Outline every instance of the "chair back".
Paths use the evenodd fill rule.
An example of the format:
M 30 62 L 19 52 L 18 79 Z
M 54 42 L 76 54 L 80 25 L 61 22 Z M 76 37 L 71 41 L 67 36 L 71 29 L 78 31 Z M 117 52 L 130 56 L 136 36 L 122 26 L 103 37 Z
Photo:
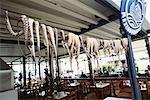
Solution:
M 150 95 L 150 81 L 148 81 L 146 82 L 147 90 L 147 94 Z
M 68 97 L 68 100 L 77 100 L 77 91 L 71 91 Z

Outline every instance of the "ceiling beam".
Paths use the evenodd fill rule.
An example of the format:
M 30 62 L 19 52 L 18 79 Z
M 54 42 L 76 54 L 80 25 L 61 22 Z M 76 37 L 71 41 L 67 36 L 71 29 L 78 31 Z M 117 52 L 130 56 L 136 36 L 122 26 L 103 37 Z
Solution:
M 42 0 L 28 0 L 32 2 L 32 3 L 36 3 L 40 5 L 44 6 L 48 8 L 53 9 L 60 12 L 68 15 L 79 19 L 93 24 L 97 24 L 98 23 L 94 20 L 89 18 L 77 13 L 67 9 L 55 4 Z
M 0 43 L 11 44 L 18 44 L 18 42 L 17 40 L 11 40 L 7 39 L 9 40 L 4 39 L 0 39 Z M 23 41 L 19 41 L 19 42 L 21 45 L 25 45 L 25 42 Z
M 103 19 L 108 20 L 108 18 L 98 11 L 92 8 L 77 0 L 71 1 L 73 0 L 63 0 L 65 1 L 80 8 L 83 10 L 84 10 L 90 13 L 99 17 Z
M 19 57 L 24 57 L 22 56 L 8 56 L 0 55 L 0 57 L 6 57 L 13 58 L 16 57 L 14 58 Z
M 66 25 L 68 24 L 76 27 L 83 28 L 88 28 L 88 26 L 84 24 L 74 21 L 67 19 L 54 15 L 53 15 L 49 13 L 44 12 L 34 9 L 30 8 L 26 6 L 21 5 L 7 1 L 3 1 L 1 4 L 1 7 L 4 9 L 8 9 L 8 10 L 21 13 L 31 16 L 39 17 L 41 19 L 47 20 L 51 20 L 53 22 L 57 22 L 61 24 L 65 23 Z
M 108 33 L 99 29 L 96 29 L 91 31 L 92 32 L 94 32 L 100 35 L 110 38 L 110 39 L 115 38 L 120 38 L 120 36 L 115 35 L 111 33 Z
M 110 33 L 117 36 L 122 37 L 121 33 L 119 31 L 115 31 L 117 30 L 111 28 L 107 26 L 103 26 L 105 27 L 100 27 L 99 29 L 106 32 Z
M 150 34 L 150 30 L 145 31 L 149 34 Z
M 95 29 L 100 27 L 104 25 L 105 25 L 111 22 L 117 20 L 119 18 L 119 15 L 116 14 L 112 14 L 112 15 L 108 16 L 108 20 L 102 19 L 98 21 L 98 24 L 95 25 L 95 24 L 91 24 L 91 25 L 90 24 L 88 29 L 83 28 L 81 29 L 81 32 L 76 32 L 75 34 L 80 35 L 80 34 L 83 34 L 89 31 L 96 29 Z M 109 21 L 108 21 L 109 20 Z
M 95 0 L 96 2 L 104 6 L 105 7 L 109 8 L 110 9 L 116 13 L 116 14 L 120 14 L 121 13 L 117 11 L 119 10 L 117 9 L 112 5 L 113 1 L 111 0 L 109 0 L 109 2 L 106 0 Z M 111 3 L 112 4 L 109 3 L 110 1 Z
M 90 32 L 86 32 L 85 35 L 88 36 L 100 39 L 111 39 L 108 37 L 106 37 L 102 35 L 96 34 L 98 33 Z
M 115 7 L 116 4 L 111 0 L 97 0 L 95 1 L 105 6 L 110 8 L 111 9 L 118 15 L 120 15 L 119 7 L 117 7 L 119 6 Z M 132 36 L 132 39 L 139 38 L 139 35 L 141 37 L 147 34 L 147 33 L 142 27 L 142 30 L 135 36 L 136 35 Z M 118 18 L 119 20 L 119 17 Z
M 17 40 L 13 40 L 7 39 L 8 40 L 4 39 L 0 39 L 0 43 L 9 44 L 18 44 L 18 41 Z M 23 41 L 19 41 L 20 46 L 21 45 L 24 45 L 25 47 L 25 42 Z M 44 46 L 44 43 L 40 43 L 41 46 Z M 37 42 L 35 42 L 35 46 L 37 46 Z
M 45 23 L 43 24 L 49 25 L 53 27 L 65 30 L 65 31 L 69 31 L 74 33 L 75 32 L 80 32 L 80 29 L 71 27 L 71 26 L 62 25 L 62 24 L 55 23 L 48 21 L 38 19 L 36 20 L 40 22 L 41 23 Z M 19 28 L 19 29 L 23 29 L 21 28 L 22 26 L 20 23 L 18 27 L 17 25 L 17 21 L 15 20 L 10 19 L 11 26 L 15 28 L 12 29 L 20 27 Z M 2 19 L 0 24 L 5 25 L 6 28 L 6 23 L 4 18 L 0 18 Z M 9 12 L 9 14 L 11 13 L 13 12 Z M 14 12 L 13 14 L 15 14 Z M 0 27 L 2 27 L 1 25 Z M 18 14 L 18 16 L 19 16 L 19 15 Z

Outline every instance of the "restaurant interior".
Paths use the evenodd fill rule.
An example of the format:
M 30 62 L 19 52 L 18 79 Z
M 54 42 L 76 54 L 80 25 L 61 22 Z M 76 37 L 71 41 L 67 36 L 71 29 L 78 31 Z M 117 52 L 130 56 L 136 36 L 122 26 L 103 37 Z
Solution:
M 119 19 L 120 14 L 119 9 L 121 0 L 2 0 L 0 3 L 0 52 L 0 100 L 133 100 L 133 90 L 131 78 L 131 72 L 129 69 L 130 64 L 129 59 L 132 57 L 128 55 L 129 42 L 121 27 Z M 150 16 L 146 17 L 142 26 L 142 30 L 137 34 L 131 36 L 136 74 L 136 79 L 140 93 L 141 100 L 150 100 L 150 26 Z M 24 25 L 25 18 L 28 18 L 29 25 L 26 28 L 26 22 Z M 147 0 L 147 5 L 150 5 L 150 1 Z M 23 29 L 24 34 L 20 33 Z

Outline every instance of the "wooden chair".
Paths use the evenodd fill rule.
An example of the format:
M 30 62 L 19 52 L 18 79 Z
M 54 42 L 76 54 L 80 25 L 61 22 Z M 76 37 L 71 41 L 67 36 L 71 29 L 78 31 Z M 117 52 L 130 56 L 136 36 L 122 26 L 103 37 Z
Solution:
M 92 82 L 88 81 L 85 83 L 86 87 L 87 94 L 90 93 L 90 87 L 91 83 Z
M 88 96 L 85 96 L 84 100 L 99 100 L 94 92 L 91 92 L 86 95 Z
M 150 81 L 147 81 L 146 84 L 147 90 L 147 94 L 150 95 Z
M 90 88 L 90 95 L 91 93 L 93 97 L 94 95 L 96 99 L 100 99 L 101 96 L 102 98 L 101 92 L 98 91 L 96 86 L 95 85 L 91 85 Z
M 117 97 L 124 98 L 130 98 L 131 100 L 132 96 L 132 92 L 131 87 L 130 87 L 127 85 L 123 85 L 123 84 L 122 80 L 119 85 L 120 89 L 120 91 L 117 95 Z
M 131 100 L 132 96 L 132 93 L 122 92 L 121 92 L 117 94 L 117 97 L 124 98 L 130 98 Z
M 68 100 L 77 100 L 77 90 L 70 92 L 69 97 L 68 95 Z
M 117 96 L 117 95 L 120 91 L 120 87 L 122 87 L 122 83 L 123 85 L 122 80 L 113 80 L 112 82 L 111 80 L 112 89 L 111 87 L 111 92 L 113 96 Z
M 63 81 L 62 83 L 61 81 L 61 87 L 60 85 L 61 90 L 66 91 L 68 90 L 67 84 L 68 82 L 67 81 Z
M 111 85 L 107 86 L 105 89 L 104 87 L 104 92 L 103 90 L 104 94 L 104 97 L 111 96 Z

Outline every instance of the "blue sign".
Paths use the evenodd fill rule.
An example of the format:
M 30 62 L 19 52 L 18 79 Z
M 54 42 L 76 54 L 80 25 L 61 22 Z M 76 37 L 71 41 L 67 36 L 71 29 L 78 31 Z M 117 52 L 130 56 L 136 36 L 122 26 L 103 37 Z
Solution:
M 134 35 L 138 33 L 141 29 L 144 19 L 146 10 L 146 4 L 145 0 L 122 0 L 121 3 L 120 12 L 121 10 L 121 24 L 124 30 L 132 35 Z

